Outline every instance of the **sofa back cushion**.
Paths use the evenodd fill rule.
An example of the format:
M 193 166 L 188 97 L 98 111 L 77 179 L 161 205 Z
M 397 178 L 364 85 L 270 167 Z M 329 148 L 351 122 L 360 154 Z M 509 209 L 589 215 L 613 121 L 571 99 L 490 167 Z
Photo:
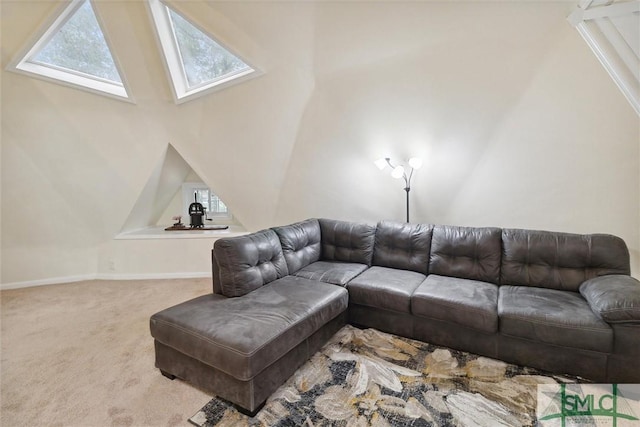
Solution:
M 500 275 L 501 251 L 501 230 L 497 228 L 483 228 L 448 226 L 437 225 L 433 228 L 429 269 L 429 273 L 445 276 L 476 280 L 498 284 Z
M 276 227 L 272 228 L 279 238 L 287 265 L 289 274 L 293 274 L 302 268 L 320 259 L 321 249 L 321 233 L 319 223 L 317 219 L 310 219 L 289 225 Z
M 319 222 L 321 230 L 321 259 L 328 261 L 338 261 L 358 263 L 370 265 L 372 260 L 375 237 L 375 226 L 351 222 L 327 219 L 320 219 Z
M 215 260 L 218 268 L 219 285 L 222 294 L 228 297 L 235 297 L 244 295 L 274 280 L 288 275 L 288 270 L 279 239 L 273 230 L 264 230 L 247 235 L 220 239 L 215 242 L 214 247 Z
M 630 274 L 629 252 L 624 241 L 616 236 L 600 234 L 584 235 L 554 232 L 516 229 L 504 229 L 502 233 L 503 247 L 503 255 L 501 271 L 501 284 L 541 287 L 578 292 L 581 283 L 593 277 L 611 274 Z
M 433 227 L 432 225 L 403 223 L 390 221 L 383 221 L 377 224 L 375 235 L 375 244 L 373 256 L 373 265 L 398 269 L 415 271 L 424 274 L 428 274 L 429 260 Z

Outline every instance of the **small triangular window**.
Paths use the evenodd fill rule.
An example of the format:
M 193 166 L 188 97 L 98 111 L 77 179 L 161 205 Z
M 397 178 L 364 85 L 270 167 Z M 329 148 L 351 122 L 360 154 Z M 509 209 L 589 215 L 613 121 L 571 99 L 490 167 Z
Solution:
M 15 66 L 15 71 L 21 71 L 44 78 L 124 98 L 128 98 L 119 70 L 98 21 L 94 10 L 89 0 L 74 0 L 62 12 L 54 22 Z

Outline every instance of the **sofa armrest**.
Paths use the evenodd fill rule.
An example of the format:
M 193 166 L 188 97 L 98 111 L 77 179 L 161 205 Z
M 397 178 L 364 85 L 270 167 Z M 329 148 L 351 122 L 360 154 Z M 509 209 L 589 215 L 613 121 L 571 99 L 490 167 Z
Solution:
M 587 301 L 592 310 L 604 320 L 609 323 L 640 323 L 640 282 L 632 277 L 625 275 L 607 275 L 590 279 L 581 284 L 579 289 L 581 294 Z
M 238 297 L 253 291 L 270 282 L 288 275 L 288 271 L 279 238 L 273 230 L 263 230 L 246 235 L 222 238 L 215 241 L 213 250 L 217 268 L 214 280 L 219 279 L 219 285 L 220 293 L 227 297 Z

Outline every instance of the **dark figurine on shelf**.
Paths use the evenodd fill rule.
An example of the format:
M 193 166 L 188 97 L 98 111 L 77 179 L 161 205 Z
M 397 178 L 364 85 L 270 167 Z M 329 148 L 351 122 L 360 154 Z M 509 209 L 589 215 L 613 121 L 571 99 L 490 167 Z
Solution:
M 197 201 L 197 193 L 194 193 L 194 203 L 191 203 L 188 210 L 190 217 L 190 224 L 191 228 L 200 228 L 204 227 L 203 220 L 204 212 L 204 208 L 202 204 Z

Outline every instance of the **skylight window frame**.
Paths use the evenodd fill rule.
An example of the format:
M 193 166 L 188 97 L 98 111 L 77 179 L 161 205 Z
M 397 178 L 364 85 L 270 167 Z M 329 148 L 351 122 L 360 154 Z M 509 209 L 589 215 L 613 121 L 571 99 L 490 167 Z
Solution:
M 9 63 L 6 69 L 15 72 L 69 87 L 75 88 L 120 100 L 134 102 L 127 89 L 126 79 L 121 68 L 101 19 L 94 6 L 92 0 L 72 0 L 71 2 L 63 4 L 48 23 L 43 26 L 43 30 L 36 35 L 26 48 L 21 50 L 14 60 Z M 85 3 L 89 3 L 97 22 L 121 81 L 117 82 L 64 67 L 48 64 L 35 60 L 36 56 L 44 49 L 57 33 L 74 15 Z
M 172 37 L 173 46 L 179 59 L 179 63 L 183 78 L 188 91 L 197 91 L 209 88 L 228 80 L 229 81 L 249 74 L 255 71 L 246 61 L 233 53 L 237 57 L 248 67 L 245 69 L 223 75 L 211 80 L 200 83 L 196 85 L 189 85 L 187 74 L 184 64 L 184 59 L 179 44 L 175 28 L 175 23 L 169 12 L 169 6 L 163 3 L 170 26 Z M 201 28 L 189 20 L 188 22 L 213 40 L 226 50 L 230 52 L 232 51 Z M 173 12 L 180 14 L 179 12 L 175 11 Z
M 163 54 L 165 67 L 170 81 L 175 103 L 180 104 L 209 93 L 214 92 L 259 76 L 263 73 L 253 64 L 203 28 L 187 15 L 161 0 L 148 0 L 147 4 L 160 48 Z M 169 10 L 178 14 L 190 24 L 213 40 L 223 48 L 235 56 L 248 66 L 248 69 L 242 70 L 224 75 L 212 80 L 204 82 L 194 86 L 189 86 L 184 65 Z
M 614 2 L 606 0 L 582 0 L 567 19 L 576 29 L 586 42 L 636 112 L 640 117 L 640 72 L 638 67 L 640 59 L 630 47 L 625 39 L 620 35 L 612 22 L 610 18 L 640 13 L 640 3 L 636 1 Z

